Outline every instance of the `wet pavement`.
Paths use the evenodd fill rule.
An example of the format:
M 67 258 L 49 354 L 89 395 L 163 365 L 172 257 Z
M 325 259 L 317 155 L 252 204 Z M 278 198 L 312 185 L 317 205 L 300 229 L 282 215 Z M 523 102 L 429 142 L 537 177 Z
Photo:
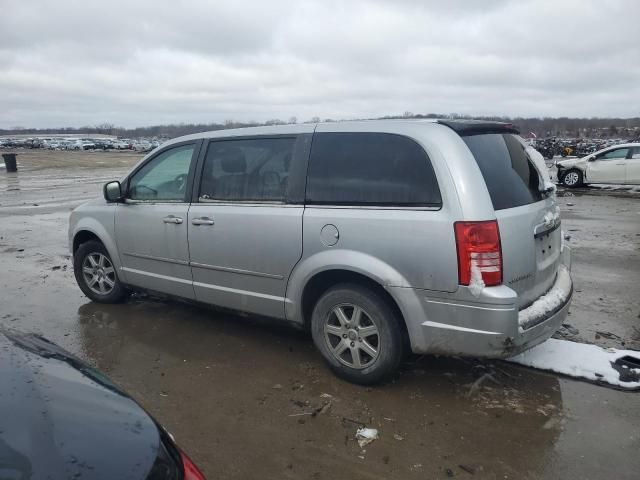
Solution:
M 78 156 L 66 161 L 68 153 L 54 152 L 55 165 L 43 164 L 47 159 L 25 160 L 16 178 L 0 170 L 0 325 L 40 333 L 100 368 L 124 388 L 167 427 L 209 478 L 350 478 L 354 479 L 411 478 L 601 478 L 636 479 L 640 470 L 640 396 L 636 393 L 621 392 L 504 363 L 427 357 L 409 358 L 394 383 L 371 388 L 357 387 L 336 379 L 324 366 L 310 339 L 304 333 L 271 325 L 265 320 L 222 313 L 208 308 L 138 296 L 123 305 L 100 305 L 89 302 L 75 285 L 68 252 L 66 232 L 69 210 L 83 199 L 99 195 L 103 181 L 121 176 L 138 157 Z M 589 194 L 558 198 L 563 208 L 563 230 L 572 237 L 576 294 L 563 335 L 605 346 L 640 348 L 640 197 L 621 198 Z M 353 436 L 360 424 L 379 429 L 380 438 L 361 450 Z

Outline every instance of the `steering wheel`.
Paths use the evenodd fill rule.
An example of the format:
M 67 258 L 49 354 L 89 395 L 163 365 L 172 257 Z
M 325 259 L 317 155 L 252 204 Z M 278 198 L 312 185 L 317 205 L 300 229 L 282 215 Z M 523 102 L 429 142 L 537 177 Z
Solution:
M 188 175 L 183 173 L 176 176 L 174 180 L 174 184 L 176 187 L 177 192 L 184 192 L 186 189 L 187 179 Z

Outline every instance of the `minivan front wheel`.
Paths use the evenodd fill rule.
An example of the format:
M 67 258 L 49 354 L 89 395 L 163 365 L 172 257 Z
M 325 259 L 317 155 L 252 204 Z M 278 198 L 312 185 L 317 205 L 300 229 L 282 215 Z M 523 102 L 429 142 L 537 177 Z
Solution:
M 361 384 L 373 384 L 385 380 L 396 371 L 403 357 L 403 343 L 401 322 L 396 313 L 385 300 L 371 290 L 355 284 L 343 284 L 331 288 L 321 296 L 314 308 L 311 321 L 312 336 L 315 344 L 336 375 L 351 382 Z
M 583 175 L 581 171 L 576 169 L 571 169 L 565 173 L 562 177 L 562 184 L 570 188 L 578 187 L 578 186 L 582 185 L 583 181 Z
M 74 275 L 79 286 L 85 295 L 95 302 L 104 303 L 119 303 L 126 297 L 126 290 L 118 278 L 116 270 L 110 257 L 104 245 L 100 242 L 93 240 L 79 246 L 74 255 Z

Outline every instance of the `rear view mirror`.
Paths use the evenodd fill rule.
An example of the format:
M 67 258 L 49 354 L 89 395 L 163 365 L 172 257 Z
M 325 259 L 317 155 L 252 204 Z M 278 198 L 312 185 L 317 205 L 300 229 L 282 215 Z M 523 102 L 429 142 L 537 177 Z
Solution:
M 105 184 L 103 189 L 104 197 L 107 202 L 116 202 L 121 201 L 123 196 L 121 190 L 121 185 L 119 181 L 112 181 Z

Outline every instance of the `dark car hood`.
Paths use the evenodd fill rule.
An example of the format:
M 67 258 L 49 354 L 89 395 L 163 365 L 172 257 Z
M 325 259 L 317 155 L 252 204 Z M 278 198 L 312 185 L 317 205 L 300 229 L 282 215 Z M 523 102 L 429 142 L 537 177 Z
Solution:
M 147 413 L 129 397 L 98 372 L 56 345 L 39 336 L 19 334 L 0 330 L 0 479 L 80 479 L 143 479 L 152 467 L 160 442 L 158 427 Z

